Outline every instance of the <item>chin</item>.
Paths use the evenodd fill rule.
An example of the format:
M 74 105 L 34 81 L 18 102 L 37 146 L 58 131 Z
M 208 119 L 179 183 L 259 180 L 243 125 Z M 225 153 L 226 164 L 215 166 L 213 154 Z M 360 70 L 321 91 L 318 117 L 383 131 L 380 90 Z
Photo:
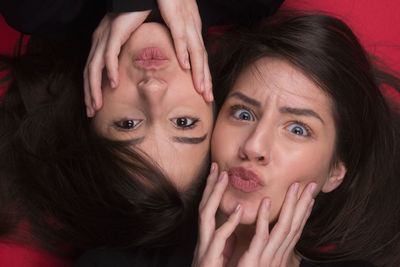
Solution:
M 240 200 L 233 198 L 228 197 L 230 196 L 224 196 L 221 202 L 220 206 L 220 210 L 224 215 L 228 217 L 233 213 L 239 203 L 240 204 L 242 205 L 243 212 L 241 220 L 240 219 L 240 224 L 243 224 L 248 225 L 256 223 L 257 219 L 258 209 L 258 205 L 253 205 L 255 204 L 251 201 Z

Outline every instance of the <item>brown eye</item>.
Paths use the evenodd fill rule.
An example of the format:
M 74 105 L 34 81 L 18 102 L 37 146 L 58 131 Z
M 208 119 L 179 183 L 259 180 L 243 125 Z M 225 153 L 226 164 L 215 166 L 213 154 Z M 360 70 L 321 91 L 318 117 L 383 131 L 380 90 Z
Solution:
M 135 128 L 140 124 L 141 120 L 122 120 L 120 121 L 114 122 L 115 126 L 121 129 L 128 130 L 134 129 Z
M 192 128 L 196 125 L 195 124 L 200 120 L 198 119 L 187 117 L 180 117 L 171 120 L 175 125 L 177 127 L 181 129 L 185 129 Z

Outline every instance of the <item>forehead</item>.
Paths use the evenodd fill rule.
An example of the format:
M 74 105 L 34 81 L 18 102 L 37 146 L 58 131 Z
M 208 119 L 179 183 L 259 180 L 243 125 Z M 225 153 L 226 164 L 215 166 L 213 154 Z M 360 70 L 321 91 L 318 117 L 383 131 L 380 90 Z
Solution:
M 261 58 L 245 69 L 239 76 L 234 86 L 232 91 L 245 91 L 254 98 L 260 100 L 264 100 L 274 95 L 275 96 L 279 97 L 280 101 L 286 103 L 296 105 L 318 105 L 328 107 L 331 112 L 332 103 L 330 96 L 327 94 L 300 70 L 287 61 L 276 58 Z
M 201 143 L 197 145 L 184 145 L 175 143 L 162 136 L 150 136 L 143 142 L 136 146 L 132 147 L 132 149 L 138 149 L 158 165 L 163 172 L 169 177 L 170 181 L 175 184 L 178 189 L 184 189 L 191 185 L 194 178 L 198 177 L 200 171 L 208 162 L 208 158 L 210 147 L 210 134 L 208 134 L 206 139 Z

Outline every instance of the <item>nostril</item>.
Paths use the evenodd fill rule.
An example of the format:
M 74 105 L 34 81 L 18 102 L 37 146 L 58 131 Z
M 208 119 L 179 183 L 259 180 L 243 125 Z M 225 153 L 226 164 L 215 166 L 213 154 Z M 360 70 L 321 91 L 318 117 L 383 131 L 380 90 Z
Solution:
M 260 156 L 259 158 L 258 156 L 258 161 L 264 161 L 265 159 L 265 157 L 264 156 Z
M 153 78 L 145 78 L 138 83 L 138 87 L 141 89 L 149 90 L 151 91 L 155 91 L 162 90 L 167 88 L 167 84 L 164 80 Z

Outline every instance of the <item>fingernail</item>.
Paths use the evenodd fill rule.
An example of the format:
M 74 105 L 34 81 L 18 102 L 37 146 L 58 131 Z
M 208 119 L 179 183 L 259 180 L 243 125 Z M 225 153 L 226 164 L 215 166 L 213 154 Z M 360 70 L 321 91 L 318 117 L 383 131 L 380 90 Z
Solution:
M 241 204 L 238 204 L 234 212 L 235 213 L 239 213 L 239 212 L 241 209 Z
M 220 182 L 224 180 L 227 174 L 225 173 L 227 172 L 221 172 L 221 173 L 218 178 L 218 182 Z
M 213 173 L 215 171 L 216 165 L 215 167 L 216 163 L 212 162 L 214 163 L 211 164 L 210 173 Z
M 299 182 L 298 184 L 297 182 L 293 184 L 292 187 L 292 193 L 297 194 L 298 192 L 299 186 Z
M 264 202 L 264 206 L 266 210 L 267 208 L 267 211 L 270 207 L 271 202 L 270 199 L 266 199 Z
M 204 92 L 204 81 L 201 81 L 200 86 L 200 92 Z
M 190 69 L 190 64 L 188 59 L 185 59 L 184 61 L 184 65 L 186 69 Z
M 315 182 L 314 184 L 313 182 L 309 187 L 308 191 L 309 191 L 310 194 L 313 194 L 315 190 L 316 186 Z
M 96 109 L 96 105 L 94 99 L 92 99 L 91 104 L 92 102 L 92 106 L 95 110 Z
M 209 91 L 208 94 L 208 98 L 209 102 L 212 102 L 214 99 L 212 91 Z
M 109 82 L 111 83 L 111 87 L 114 88 L 116 87 L 116 83 L 112 80 Z

